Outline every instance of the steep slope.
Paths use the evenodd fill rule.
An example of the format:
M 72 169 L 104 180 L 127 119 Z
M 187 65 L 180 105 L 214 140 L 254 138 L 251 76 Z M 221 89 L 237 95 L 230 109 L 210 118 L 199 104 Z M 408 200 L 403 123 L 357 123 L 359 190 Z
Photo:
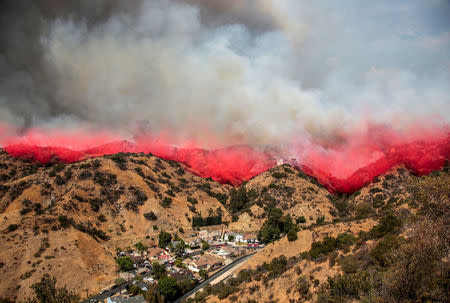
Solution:
M 43 164 L 18 159 L 0 152 L 0 248 L 2 252 L 0 256 L 0 292 L 18 301 L 23 300 L 31 295 L 30 285 L 37 281 L 45 272 L 55 275 L 60 283 L 84 296 L 111 285 L 117 276 L 117 268 L 113 257 L 117 248 L 132 247 L 138 240 L 147 245 L 156 243 L 160 229 L 185 237 L 193 233 L 192 218 L 198 216 L 221 215 L 229 230 L 257 233 L 266 224 L 272 210 L 277 209 L 285 219 L 288 214 L 298 229 L 298 240 L 287 242 L 285 230 L 280 230 L 275 239 L 282 238 L 270 245 L 253 257 L 247 268 L 254 268 L 283 254 L 290 258 L 289 269 L 269 284 L 244 284 L 239 289 L 256 289 L 251 293 L 241 293 L 244 298 L 271 301 L 279 294 L 287 291 L 283 285 L 298 275 L 294 267 L 299 264 L 304 272 L 322 272 L 315 279 L 324 284 L 327 275 L 341 272 L 337 265 L 323 266 L 298 257 L 300 253 L 308 250 L 311 245 L 328 235 L 336 236 L 347 231 L 357 237 L 359 232 L 369 230 L 387 213 L 393 211 L 402 218 L 417 213 L 418 205 L 411 196 L 410 187 L 419 179 L 400 166 L 374 180 L 371 184 L 350 196 L 331 194 L 316 181 L 289 165 L 277 166 L 251 179 L 237 188 L 200 177 L 189 168 L 177 162 L 167 161 L 149 154 L 117 154 L 66 164 L 53 161 Z M 285 295 L 278 300 L 301 298 L 297 295 Z
M 205 217 L 212 213 L 221 213 L 224 221 L 231 219 L 221 203 L 211 195 L 228 193 L 228 187 L 193 175 L 178 163 L 165 161 L 150 155 L 118 155 L 86 160 L 78 163 L 38 165 L 1 154 L 0 159 L 2 169 L 0 202 L 2 229 L 0 245 L 2 270 L 0 292 L 22 299 L 31 294 L 28 286 L 40 279 L 43 273 L 50 272 L 72 289 L 91 293 L 111 284 L 116 276 L 116 266 L 112 256 L 117 247 L 130 247 L 138 241 L 148 244 L 156 242 L 160 229 L 186 236 L 192 232 L 191 217 L 201 215 Z M 143 216 L 151 210 L 157 218 L 150 221 Z M 187 202 L 188 197 L 197 199 L 195 206 Z
M 314 223 L 318 218 L 323 216 L 327 222 L 336 217 L 332 215 L 334 207 L 330 201 L 329 192 L 313 179 L 305 175 L 301 172 L 289 165 L 280 165 L 269 170 L 253 178 L 242 185 L 242 189 L 246 190 L 252 198 L 252 204 L 248 211 L 240 215 L 238 221 L 229 225 L 235 229 L 247 231 L 256 231 L 260 229 L 265 217 L 264 213 L 264 209 L 268 207 L 274 207 L 281 208 L 285 214 L 290 214 L 294 220 L 300 217 L 305 217 L 306 223 L 302 226 L 308 226 Z
M 335 195 L 332 199 L 343 211 L 345 205 L 346 215 L 332 222 L 301 229 L 297 234 L 297 239 L 290 241 L 285 237 L 268 245 L 253 257 L 230 278 L 225 282 L 206 288 L 189 301 L 196 302 L 291 302 L 416 302 L 420 300 L 428 300 L 432 302 L 447 302 L 449 298 L 447 284 L 450 267 L 448 257 L 450 243 L 448 235 L 450 196 L 450 175 L 448 166 L 425 177 L 418 177 L 411 174 L 402 167 L 394 168 L 378 178 L 368 186 L 348 197 Z

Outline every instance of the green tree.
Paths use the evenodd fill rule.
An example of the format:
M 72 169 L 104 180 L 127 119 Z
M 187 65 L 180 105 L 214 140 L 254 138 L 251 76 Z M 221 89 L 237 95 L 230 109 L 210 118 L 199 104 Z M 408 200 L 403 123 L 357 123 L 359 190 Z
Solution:
M 152 303 L 163 303 L 164 301 L 164 300 L 157 285 L 149 285 L 148 287 L 148 291 L 144 293 L 144 297 L 147 302 Z
M 280 231 L 278 227 L 276 226 L 270 225 L 266 223 L 267 224 L 264 224 L 259 233 L 258 236 L 261 242 L 265 243 L 269 243 L 274 241 L 278 239 L 280 234 Z
M 287 214 L 284 218 L 283 223 L 283 228 L 285 233 L 288 233 L 291 229 L 291 228 L 293 225 L 293 221 L 290 215 L 291 214 Z
M 184 241 L 182 239 L 175 247 L 174 249 L 176 254 L 180 256 L 181 255 L 185 252 L 186 245 Z
M 127 290 L 130 294 L 135 295 L 139 294 L 141 291 L 140 287 L 136 285 L 130 284 L 127 286 Z
M 201 269 L 199 272 L 200 277 L 205 280 L 208 278 L 208 275 L 206 270 L 205 269 Z
M 48 274 L 44 274 L 40 282 L 34 284 L 30 287 L 34 290 L 35 299 L 28 299 L 28 302 L 39 303 L 66 303 L 79 302 L 81 298 L 73 292 L 67 290 L 66 286 L 60 288 L 56 287 L 56 278 L 54 277 L 51 278 Z
M 118 264 L 121 271 L 128 271 L 133 269 L 134 268 L 134 264 L 131 258 L 127 256 L 125 257 L 123 257 L 116 259 L 116 263 Z
M 162 229 L 159 235 L 159 241 L 158 246 L 162 248 L 163 248 L 170 244 L 172 240 L 172 235 L 169 233 L 163 230 Z
M 299 216 L 301 217 L 296 218 L 296 222 L 297 224 L 301 224 L 306 223 L 306 220 L 304 216 Z
M 267 223 L 273 226 L 278 226 L 280 230 L 283 230 L 283 222 L 282 218 L 283 216 L 283 212 L 280 208 L 276 208 L 274 207 L 268 210 L 268 216 Z
M 180 290 L 183 294 L 186 293 L 195 287 L 197 281 L 189 278 L 183 278 L 178 282 L 178 286 Z
M 155 261 L 152 265 L 152 268 L 155 275 L 157 279 L 159 279 L 163 276 L 164 276 L 166 271 L 164 266 L 156 262 Z
M 230 207 L 232 212 L 238 212 L 248 207 L 250 203 L 250 199 L 246 190 L 245 187 L 241 187 L 238 189 L 232 188 L 230 191 Z
M 287 234 L 288 241 L 292 242 L 293 241 L 297 240 L 298 238 L 297 233 L 297 229 L 293 226 L 291 226 L 291 227 Z
M 139 242 L 135 244 L 136 249 L 141 252 L 145 251 L 145 249 L 146 251 L 148 247 L 143 244 L 140 242 Z
M 202 250 L 206 251 L 207 250 L 210 248 L 210 244 L 208 242 L 204 241 L 203 240 L 202 249 Z
M 177 282 L 174 278 L 166 276 L 164 276 L 159 279 L 158 284 L 160 290 L 162 295 L 164 295 L 165 300 L 166 302 L 170 302 L 176 299 L 178 296 L 180 292 Z

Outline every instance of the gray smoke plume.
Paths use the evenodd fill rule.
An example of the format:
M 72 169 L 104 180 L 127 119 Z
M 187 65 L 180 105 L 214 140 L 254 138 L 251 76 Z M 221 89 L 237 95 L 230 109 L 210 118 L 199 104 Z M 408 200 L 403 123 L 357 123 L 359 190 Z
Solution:
M 444 0 L 380 1 L 370 3 L 353 0 L 342 1 L 270 0 L 168 0 L 136 1 L 86 0 L 82 1 L 12 0 L 0 2 L 0 122 L 19 127 L 77 127 L 84 125 L 117 129 L 132 129 L 139 125 L 153 132 L 168 130 L 178 133 L 181 137 L 201 140 L 210 136 L 227 143 L 239 142 L 265 144 L 293 140 L 300 136 L 331 135 L 343 129 L 358 127 L 366 120 L 398 127 L 432 118 L 447 124 L 450 118 L 450 3 Z

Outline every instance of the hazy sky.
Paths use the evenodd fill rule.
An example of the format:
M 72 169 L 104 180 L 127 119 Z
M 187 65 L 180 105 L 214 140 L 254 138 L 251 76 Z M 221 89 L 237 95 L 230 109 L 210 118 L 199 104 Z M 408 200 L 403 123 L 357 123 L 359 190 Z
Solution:
M 171 130 L 187 138 L 203 139 L 212 136 L 227 143 L 242 142 L 264 144 L 287 141 L 300 136 L 322 136 L 361 126 L 366 121 L 382 123 L 398 128 L 414 123 L 448 122 L 450 118 L 450 1 L 440 0 L 357 1 L 307 0 L 224 0 L 85 1 L 11 0 L 0 3 L 0 122 L 19 127 L 60 127 L 71 128 L 86 125 L 132 131 L 138 125 L 154 132 Z

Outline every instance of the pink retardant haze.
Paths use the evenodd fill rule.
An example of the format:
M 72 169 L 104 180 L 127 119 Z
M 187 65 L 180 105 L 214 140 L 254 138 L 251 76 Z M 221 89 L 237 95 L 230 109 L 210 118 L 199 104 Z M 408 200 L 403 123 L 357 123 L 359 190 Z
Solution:
M 394 166 L 403 165 L 419 175 L 425 174 L 443 167 L 450 154 L 450 133 L 448 127 L 420 128 L 412 128 L 407 131 L 397 132 L 385 127 L 371 127 L 362 132 L 342 135 L 338 143 L 318 142 L 311 140 L 295 140 L 302 143 L 289 144 L 282 147 L 256 147 L 241 145 L 209 150 L 200 148 L 193 143 L 174 146 L 161 136 L 142 135 L 133 140 L 123 140 L 121 136 L 106 132 L 68 131 L 47 131 L 35 129 L 18 134 L 3 126 L 1 130 L 0 143 L 8 154 L 17 157 L 45 163 L 55 158 L 67 163 L 80 161 L 87 158 L 123 152 L 130 153 L 151 153 L 159 157 L 184 163 L 194 173 L 203 177 L 209 177 L 219 182 L 237 185 L 277 165 L 280 161 L 293 164 L 310 176 L 314 177 L 330 191 L 349 194 L 357 190 Z

